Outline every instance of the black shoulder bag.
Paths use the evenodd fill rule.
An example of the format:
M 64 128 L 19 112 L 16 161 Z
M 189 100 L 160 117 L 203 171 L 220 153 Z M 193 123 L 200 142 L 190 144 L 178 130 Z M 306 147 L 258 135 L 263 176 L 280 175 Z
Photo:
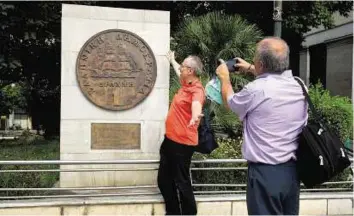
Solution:
M 314 117 L 314 122 L 308 123 L 303 129 L 299 137 L 299 146 L 296 153 L 297 159 L 297 167 L 300 179 L 307 188 L 311 188 L 315 186 L 323 183 L 329 180 L 341 172 L 350 165 L 350 161 L 345 150 L 344 144 L 341 141 L 336 134 L 331 131 L 320 117 L 313 104 L 306 90 L 302 81 L 296 77 L 295 79 L 300 85 Z
M 208 111 L 207 108 L 204 108 L 203 111 L 204 116 L 201 120 L 200 124 L 198 128 L 198 144 L 195 148 L 195 151 L 199 152 L 203 154 L 209 154 L 215 149 L 219 147 L 215 139 L 214 131 L 212 129 L 210 123 L 210 116 Z

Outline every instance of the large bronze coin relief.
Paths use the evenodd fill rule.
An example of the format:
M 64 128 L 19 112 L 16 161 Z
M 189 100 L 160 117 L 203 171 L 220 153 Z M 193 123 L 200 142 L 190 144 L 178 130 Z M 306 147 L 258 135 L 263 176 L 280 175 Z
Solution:
M 101 32 L 91 37 L 82 47 L 77 59 L 76 68 L 77 77 L 80 88 L 86 97 L 92 102 L 100 107 L 111 110 L 124 110 L 132 108 L 145 99 L 151 91 L 156 81 L 157 71 L 156 60 L 148 44 L 140 37 L 128 31 L 116 29 L 112 29 Z

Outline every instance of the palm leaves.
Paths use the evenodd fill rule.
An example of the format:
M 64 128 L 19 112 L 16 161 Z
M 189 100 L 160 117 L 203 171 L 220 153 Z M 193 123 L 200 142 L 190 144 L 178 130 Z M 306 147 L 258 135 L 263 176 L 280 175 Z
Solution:
M 229 16 L 231 15 L 225 15 L 218 12 L 212 12 L 205 15 L 197 17 L 192 17 L 187 19 L 179 26 L 174 38 L 177 44 L 176 51 L 181 57 L 188 55 L 192 53 L 202 57 L 206 66 L 206 70 L 210 73 L 214 73 L 216 66 L 216 61 L 218 58 L 229 59 L 235 57 L 241 57 L 249 61 L 252 60 L 255 47 L 255 43 L 261 39 L 261 33 L 255 25 L 248 24 L 244 19 L 237 15 Z
M 181 23 L 171 42 L 171 48 L 176 51 L 178 61 L 180 62 L 187 56 L 191 54 L 200 56 L 204 64 L 204 73 L 201 78 L 204 85 L 214 76 L 217 65 L 217 59 L 221 58 L 225 60 L 235 57 L 240 57 L 248 61 L 252 60 L 255 49 L 255 45 L 262 37 L 261 31 L 254 25 L 250 24 L 238 15 L 227 15 L 217 12 L 212 12 L 205 15 L 187 18 L 183 23 Z M 205 106 L 215 115 L 212 123 L 216 131 L 227 133 L 232 136 L 236 136 L 241 133 L 240 128 L 241 124 L 236 116 L 222 106 L 217 105 L 213 103 L 209 103 Z M 238 91 L 253 78 L 249 76 L 232 74 L 231 79 L 235 91 Z M 175 76 L 171 76 L 170 99 L 179 87 L 179 83 L 176 80 Z

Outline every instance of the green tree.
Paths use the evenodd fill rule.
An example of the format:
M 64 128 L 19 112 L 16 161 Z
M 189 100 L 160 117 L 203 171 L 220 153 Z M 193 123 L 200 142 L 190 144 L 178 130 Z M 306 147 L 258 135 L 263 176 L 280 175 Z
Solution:
M 24 90 L 22 86 L 18 84 L 11 84 L 3 87 L 0 91 L 0 115 L 8 115 L 12 110 L 19 109 L 26 109 L 27 107 L 27 103 Z
M 47 128 L 51 128 L 47 131 L 59 131 L 60 99 L 59 89 L 60 83 L 60 9 L 61 5 L 57 3 L 42 2 L 32 3 L 9 2 L 7 3 L 0 3 L 1 15 L 0 27 L 2 28 L 0 35 L 1 39 L 0 45 L 1 49 L 0 58 L 1 84 L 5 85 L 14 82 L 20 82 L 22 87 L 26 90 L 24 95 L 28 104 L 27 110 L 37 121 L 32 122 L 35 127 L 41 124 Z
M 215 70 L 217 66 L 217 59 L 221 58 L 226 60 L 237 56 L 241 56 L 251 62 L 255 49 L 256 42 L 261 39 L 262 35 L 261 31 L 254 24 L 250 24 L 238 15 L 227 15 L 217 12 L 212 12 L 205 15 L 195 17 L 191 17 L 187 19 L 178 27 L 178 31 L 173 36 L 174 39 L 171 48 L 175 50 L 177 54 L 177 61 L 181 62 L 185 57 L 191 54 L 200 56 L 204 64 L 205 72 L 202 78 L 203 85 L 215 74 Z M 233 136 L 237 136 L 240 131 L 241 124 L 235 115 L 221 106 L 212 103 L 205 105 L 214 116 L 213 121 L 214 129 L 225 132 Z M 245 85 L 252 77 L 247 77 L 243 75 L 232 74 L 231 80 L 236 92 Z M 171 76 L 170 99 L 179 86 L 178 80 L 175 76 Z
M 217 12 L 212 12 L 205 15 L 187 18 L 179 27 L 175 34 L 173 36 L 176 42 L 177 47 L 174 47 L 179 56 L 182 57 L 192 53 L 201 56 L 205 64 L 205 69 L 209 74 L 213 74 L 217 65 L 217 58 L 228 59 L 238 56 L 241 56 L 250 61 L 252 60 L 256 42 L 261 39 L 261 32 L 256 25 L 249 23 L 239 15 L 227 15 Z

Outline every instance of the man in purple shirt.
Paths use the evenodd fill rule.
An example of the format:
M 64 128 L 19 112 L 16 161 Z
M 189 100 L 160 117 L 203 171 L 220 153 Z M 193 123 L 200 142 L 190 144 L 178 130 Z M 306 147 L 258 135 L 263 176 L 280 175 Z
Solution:
M 239 93 L 234 93 L 230 81 L 229 72 L 224 62 L 216 70 L 222 84 L 222 93 L 224 104 L 236 114 L 243 123 L 243 139 L 242 152 L 243 156 L 248 162 L 247 205 L 248 213 L 252 215 L 299 215 L 299 201 L 300 185 L 297 174 L 295 152 L 298 146 L 297 138 L 302 129 L 306 125 L 308 116 L 307 111 L 307 105 L 300 86 L 293 77 L 291 70 L 288 70 L 289 62 L 289 47 L 281 38 L 270 37 L 264 39 L 257 44 L 253 65 L 239 58 L 236 65 L 240 70 L 247 71 L 255 75 L 256 79 L 247 85 Z

